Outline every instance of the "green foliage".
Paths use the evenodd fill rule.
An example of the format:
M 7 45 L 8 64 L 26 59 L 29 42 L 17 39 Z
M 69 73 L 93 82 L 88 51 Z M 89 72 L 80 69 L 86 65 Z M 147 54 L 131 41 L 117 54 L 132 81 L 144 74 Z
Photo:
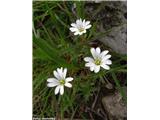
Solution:
M 70 24 L 78 18 L 83 18 L 89 21 L 90 16 L 86 16 L 84 10 L 85 2 L 73 1 L 63 2 L 55 1 L 57 2 L 42 2 L 34 1 L 33 4 L 33 114 L 37 115 L 41 117 L 48 117 L 61 116 L 62 119 L 66 113 L 69 115 L 64 117 L 70 117 L 73 119 L 77 110 L 79 109 L 82 103 L 86 104 L 92 96 L 98 86 L 96 84 L 99 78 L 99 76 L 112 75 L 112 80 L 116 83 L 118 90 L 120 90 L 123 97 L 126 98 L 116 76 L 116 73 L 126 73 L 126 64 L 121 65 L 121 61 L 127 61 L 126 55 L 121 55 L 117 54 L 110 50 L 110 54 L 112 55 L 113 63 L 110 70 L 108 71 L 103 70 L 97 74 L 91 72 L 84 67 L 85 61 L 84 63 L 83 58 L 90 55 L 90 46 L 89 42 L 105 35 L 112 30 L 108 30 L 104 33 L 97 32 L 96 27 L 98 23 L 97 21 L 92 22 L 92 28 L 86 32 L 88 33 L 80 37 L 70 35 L 69 30 Z M 53 77 L 53 72 L 56 68 L 61 66 L 68 68 L 68 75 L 75 77 L 71 84 L 73 85 L 72 89 L 65 88 L 65 92 L 63 96 L 54 96 L 54 88 L 47 88 L 46 83 L 47 78 Z M 77 15 L 76 17 L 72 12 L 72 7 L 75 2 Z M 98 8 L 97 12 L 104 6 L 102 5 Z M 109 49 L 102 45 L 98 45 L 105 49 Z M 79 117 L 85 118 L 84 113 Z M 79 99 L 82 97 L 84 99 Z

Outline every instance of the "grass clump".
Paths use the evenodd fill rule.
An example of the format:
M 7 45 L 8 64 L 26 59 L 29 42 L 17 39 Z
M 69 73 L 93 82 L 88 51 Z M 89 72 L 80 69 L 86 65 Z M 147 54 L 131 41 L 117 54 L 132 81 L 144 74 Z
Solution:
M 69 2 L 61 1 L 50 2 L 48 1 L 39 2 L 37 1 L 33 1 L 33 117 L 55 117 L 63 119 L 64 117 L 72 119 L 75 118 L 89 118 L 89 113 L 85 112 L 86 108 L 91 107 L 94 99 L 94 95 L 104 86 L 105 77 L 107 76 L 109 80 L 114 81 L 117 88 L 122 94 L 122 95 L 126 101 L 126 96 L 121 88 L 121 84 L 118 79 L 120 79 L 116 75 L 120 73 L 122 74 L 126 74 L 126 55 L 120 55 L 116 53 L 109 48 L 100 43 L 95 42 L 98 38 L 106 34 L 111 31 L 111 29 L 106 31 L 105 33 L 99 33 L 96 28 L 97 24 L 101 21 L 91 21 L 92 26 L 91 29 L 81 36 L 75 36 L 69 31 L 70 26 L 75 20 L 80 18 L 89 20 L 93 17 L 87 15 L 84 10 L 85 2 L 67 1 Z M 85 63 L 83 58 L 90 55 L 90 47 L 96 47 L 98 46 L 104 49 L 108 49 L 112 57 L 112 62 L 111 69 L 107 71 L 103 70 L 96 74 L 85 67 Z M 70 89 L 66 88 L 63 96 L 58 95 L 54 95 L 54 88 L 49 88 L 48 89 L 46 79 L 53 76 L 53 71 L 62 66 L 65 67 L 70 71 L 67 74 L 75 79 L 72 82 L 73 87 Z M 98 7 L 99 12 L 100 7 Z M 99 63 L 97 60 L 97 64 Z

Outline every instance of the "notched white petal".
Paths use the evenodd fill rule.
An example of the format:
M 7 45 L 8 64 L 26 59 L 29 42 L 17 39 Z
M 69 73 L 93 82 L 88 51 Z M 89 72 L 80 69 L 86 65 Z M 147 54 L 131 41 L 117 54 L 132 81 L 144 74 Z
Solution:
M 67 77 L 66 80 L 68 82 L 72 81 L 74 79 L 71 77 Z
M 73 28 L 70 28 L 71 33 L 72 32 L 75 32 L 79 29 L 75 28 L 71 27 Z
M 97 47 L 96 50 L 97 54 L 100 54 L 101 51 L 99 47 Z
M 53 82 L 58 80 L 54 78 L 53 78 L 49 78 L 48 77 L 47 82 Z
M 84 29 L 88 29 L 93 25 L 88 25 L 84 27 L 86 28 Z
M 72 27 L 76 27 L 78 26 L 74 23 L 72 23 L 71 25 Z
M 79 24 L 80 22 L 80 20 L 78 18 L 76 21 L 76 24 Z
M 108 50 L 104 50 L 101 54 L 102 59 L 109 51 Z
M 86 62 L 93 62 L 94 61 L 93 58 L 89 57 L 85 57 L 84 60 Z
M 82 19 L 80 17 L 79 21 L 82 23 Z
M 107 54 L 109 55 L 104 56 L 102 59 L 103 61 L 108 59 L 111 58 L 111 55 Z
M 86 26 L 90 24 L 90 21 L 86 21 L 85 24 Z
M 103 63 L 110 65 L 112 64 L 112 61 L 111 60 L 107 60 Z
M 83 25 L 85 25 L 85 18 L 83 21 Z
M 60 86 L 60 94 L 63 95 L 64 93 L 64 86 Z
M 67 70 L 67 68 L 64 68 L 63 73 L 64 80 L 66 78 Z
M 77 30 L 74 34 L 74 35 L 78 35 L 79 33 Z
M 100 71 L 100 66 L 95 66 L 94 68 L 94 72 L 97 73 Z
M 55 95 L 57 95 L 59 93 L 60 87 L 61 86 L 57 86 L 55 89 Z
M 108 65 L 104 64 L 103 64 L 100 66 L 107 70 L 111 69 L 110 68 Z
M 65 83 L 65 86 L 71 88 L 72 86 L 72 84 L 70 83 Z
M 90 62 L 88 63 L 87 64 L 86 62 L 85 67 L 90 67 L 94 66 L 94 64 Z
M 61 79 L 62 77 L 63 79 L 63 71 L 62 73 L 63 68 L 61 67 L 62 68 L 57 68 L 57 72 Z
M 96 58 L 97 56 L 95 48 L 91 48 L 91 50 L 90 50 L 93 57 Z
M 58 71 L 53 71 L 54 75 L 58 80 L 61 79 L 57 72 Z
M 56 83 L 49 83 L 48 82 L 47 87 L 54 87 L 60 84 Z
M 91 68 L 90 66 L 90 71 L 93 71 L 94 70 L 94 66 L 92 66 Z

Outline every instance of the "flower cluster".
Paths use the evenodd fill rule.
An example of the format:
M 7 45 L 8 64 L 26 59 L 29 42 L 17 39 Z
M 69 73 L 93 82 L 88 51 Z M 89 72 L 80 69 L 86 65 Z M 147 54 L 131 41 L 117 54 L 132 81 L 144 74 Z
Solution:
M 89 67 L 90 69 L 90 71 L 95 71 L 93 72 L 97 73 L 99 72 L 101 67 L 107 70 L 108 70 L 111 68 L 108 66 L 112 64 L 112 61 L 108 59 L 112 58 L 111 57 L 111 55 L 107 53 L 110 51 L 106 50 L 102 51 L 101 50 L 98 46 L 97 48 L 91 48 L 90 51 L 93 57 L 85 57 L 84 60 L 86 62 L 85 67 Z M 61 96 L 62 95 L 64 94 L 64 86 L 71 88 L 72 86 L 72 84 L 70 82 L 74 79 L 71 77 L 66 77 L 67 73 L 67 68 L 66 68 L 60 67 L 62 68 L 57 68 L 57 70 L 53 71 L 54 77 L 52 78 L 48 78 L 47 81 L 48 82 L 47 86 L 50 87 L 56 87 L 55 90 L 55 94 L 56 96 L 59 92 Z M 91 27 L 90 22 L 91 21 L 87 21 L 80 19 L 79 18 L 76 22 L 71 24 L 72 27 L 70 29 L 73 33 L 74 31 L 74 35 L 81 35 L 85 33 L 86 33 L 86 29 L 89 29 Z

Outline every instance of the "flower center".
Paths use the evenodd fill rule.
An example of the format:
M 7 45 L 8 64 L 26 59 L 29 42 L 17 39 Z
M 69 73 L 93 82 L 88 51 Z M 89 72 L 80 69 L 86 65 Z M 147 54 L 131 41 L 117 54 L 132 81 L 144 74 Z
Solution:
M 59 81 L 60 83 L 60 85 L 64 85 L 65 84 L 65 80 L 63 79 Z
M 80 31 L 78 32 L 83 32 L 84 30 L 83 26 L 82 28 L 81 26 L 78 30 Z
M 96 65 L 100 65 L 101 64 L 101 60 L 97 59 L 96 58 L 95 63 Z

